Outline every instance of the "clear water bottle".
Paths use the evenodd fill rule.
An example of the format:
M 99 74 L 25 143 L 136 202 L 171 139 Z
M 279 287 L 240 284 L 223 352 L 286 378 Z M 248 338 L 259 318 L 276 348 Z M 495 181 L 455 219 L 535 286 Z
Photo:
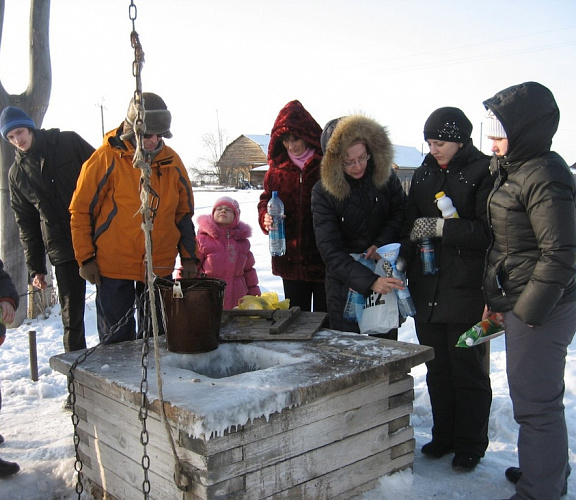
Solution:
M 420 254 L 422 267 L 422 271 L 424 275 L 433 275 L 438 272 L 438 268 L 436 262 L 434 246 L 432 240 L 429 238 L 423 238 L 420 242 Z
M 452 200 L 442 191 L 436 194 L 435 196 L 438 209 L 442 212 L 442 216 L 445 218 L 458 218 L 459 216 L 456 209 L 453 204 Z
M 404 289 L 402 290 L 395 289 L 396 294 L 398 301 L 398 306 L 400 315 L 405 318 L 416 315 L 416 310 L 409 290 L 406 284 L 406 277 L 404 272 L 398 271 L 394 262 L 392 265 L 393 277 L 402 280 L 404 284 Z
M 278 196 L 277 191 L 273 191 L 272 196 L 267 205 L 267 213 L 272 216 L 273 222 L 269 232 L 269 248 L 271 256 L 283 256 L 286 252 L 285 228 L 284 215 L 284 204 Z
M 365 299 L 363 295 L 357 292 L 351 288 L 349 288 L 347 299 L 344 310 L 343 315 L 344 319 L 349 321 L 353 321 L 360 322 L 365 303 Z

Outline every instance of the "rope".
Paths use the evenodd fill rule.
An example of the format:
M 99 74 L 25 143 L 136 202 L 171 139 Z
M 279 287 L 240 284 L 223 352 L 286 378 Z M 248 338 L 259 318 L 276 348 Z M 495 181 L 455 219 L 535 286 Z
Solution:
M 143 146 L 143 135 L 145 131 L 144 115 L 145 111 L 142 101 L 142 94 L 141 71 L 144 60 L 144 54 L 135 28 L 136 8 L 132 0 L 130 14 L 133 24 L 133 29 L 131 37 L 135 55 L 133 66 L 133 72 L 136 82 L 136 89 L 134 93 L 134 103 L 137 113 L 134 125 L 134 131 L 136 139 L 136 148 L 133 163 L 133 167 L 141 169 L 141 189 L 140 193 L 141 205 L 140 211 L 143 217 L 142 228 L 145 236 L 146 276 L 152 323 L 154 346 L 157 388 L 161 409 L 161 416 L 175 460 L 175 468 L 174 479 L 178 488 L 183 491 L 188 491 L 191 486 L 191 478 L 185 469 L 178 455 L 166 413 L 164 401 L 160 359 L 159 336 L 159 330 L 154 287 L 155 278 L 152 255 L 152 238 L 153 222 L 159 203 L 159 198 L 150 185 L 151 167 L 145 160 L 145 152 Z M 143 466 L 145 470 L 145 478 L 143 489 L 146 498 L 148 498 L 149 486 L 146 467 L 147 461 L 146 451 L 144 451 Z M 148 344 L 148 334 L 145 334 L 143 350 L 143 369 L 146 370 Z M 146 415 L 147 407 L 147 396 L 143 391 L 141 414 Z M 145 432 L 145 417 L 141 418 Z M 143 383 L 143 387 L 148 385 Z

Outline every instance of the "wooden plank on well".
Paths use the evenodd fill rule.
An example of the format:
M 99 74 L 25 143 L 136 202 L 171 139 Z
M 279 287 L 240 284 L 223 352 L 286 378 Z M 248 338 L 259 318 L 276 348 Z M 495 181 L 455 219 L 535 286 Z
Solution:
M 372 429 L 361 434 L 352 436 L 327 446 L 262 469 L 246 476 L 246 488 L 251 494 L 250 498 L 266 498 L 305 482 L 315 477 L 320 477 L 330 472 L 335 471 L 361 460 L 368 456 L 380 453 L 399 443 L 413 438 L 413 429 L 409 428 L 389 436 L 386 424 L 378 428 Z

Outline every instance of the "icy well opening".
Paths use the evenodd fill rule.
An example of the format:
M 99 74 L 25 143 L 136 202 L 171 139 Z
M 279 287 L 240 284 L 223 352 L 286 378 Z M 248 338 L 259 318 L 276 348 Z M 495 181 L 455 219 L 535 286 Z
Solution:
M 164 356 L 162 363 L 164 365 L 186 370 L 215 379 L 219 379 L 270 368 L 302 362 L 302 358 L 251 345 L 237 344 L 222 344 L 215 350 L 206 353 L 186 354 L 170 353 Z

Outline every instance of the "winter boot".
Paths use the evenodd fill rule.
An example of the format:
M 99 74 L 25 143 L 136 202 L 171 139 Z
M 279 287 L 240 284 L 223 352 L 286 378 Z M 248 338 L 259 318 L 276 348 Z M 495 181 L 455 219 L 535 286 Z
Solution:
M 2 478 L 10 476 L 16 473 L 20 470 L 20 468 L 18 464 L 13 462 L 10 462 L 0 459 L 0 478 Z

